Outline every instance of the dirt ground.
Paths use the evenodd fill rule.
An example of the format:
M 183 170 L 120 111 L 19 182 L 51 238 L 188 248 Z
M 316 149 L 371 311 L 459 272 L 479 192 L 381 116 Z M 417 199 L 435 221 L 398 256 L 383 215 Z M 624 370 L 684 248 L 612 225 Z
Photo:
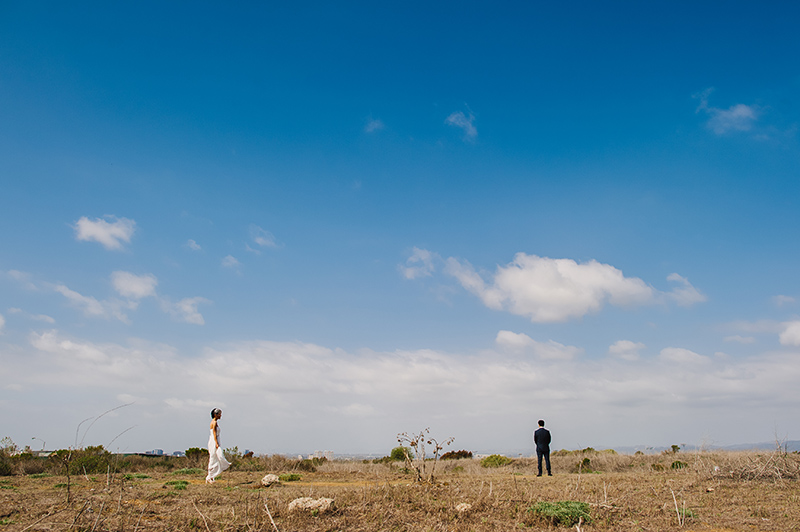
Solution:
M 37 475 L 0 477 L 0 532 L 9 531 L 235 531 L 469 531 L 522 530 L 653 531 L 800 531 L 800 483 L 777 476 L 748 479 L 736 474 L 730 459 L 705 457 L 686 460 L 688 466 L 678 469 L 653 467 L 653 461 L 605 466 L 610 472 L 569 472 L 575 459 L 554 461 L 555 476 L 536 478 L 533 461 L 516 461 L 514 465 L 493 469 L 482 468 L 477 460 L 461 460 L 441 466 L 434 483 L 413 483 L 413 477 L 396 465 L 333 461 L 320 466 L 316 472 L 294 471 L 300 480 L 287 480 L 265 489 L 260 482 L 265 473 L 288 473 L 280 471 L 227 471 L 212 485 L 205 484 L 203 474 L 160 471 L 72 476 L 68 492 L 66 476 Z M 590 519 L 561 526 L 530 510 L 541 502 L 576 501 L 588 504 Z M 333 507 L 326 511 L 289 511 L 289 502 L 300 497 L 333 498 Z

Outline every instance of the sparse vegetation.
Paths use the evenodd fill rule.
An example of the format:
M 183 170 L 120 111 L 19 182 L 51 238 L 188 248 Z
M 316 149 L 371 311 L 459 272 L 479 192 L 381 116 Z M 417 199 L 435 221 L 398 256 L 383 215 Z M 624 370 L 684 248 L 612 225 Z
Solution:
M 175 490 L 184 490 L 188 487 L 189 482 L 185 480 L 172 480 L 164 482 L 164 488 L 169 487 Z
M 558 501 L 554 502 L 540 501 L 530 508 L 531 512 L 546 521 L 551 525 L 558 526 L 571 527 L 582 522 L 590 522 L 589 506 L 586 502 L 568 501 Z
M 593 451 L 552 456 L 554 477 L 536 478 L 536 458 L 518 458 L 502 469 L 481 467 L 481 460 L 465 459 L 441 462 L 433 483 L 412 483 L 396 464 L 347 461 L 319 461 L 316 472 L 299 472 L 302 461 L 277 455 L 252 458 L 259 471 L 229 471 L 215 485 L 207 485 L 191 471 L 187 457 L 169 457 L 174 465 L 151 467 L 152 461 L 113 456 L 112 463 L 124 464 L 119 476 L 75 474 L 71 479 L 72 503 L 64 505 L 65 474 L 56 468 L 48 480 L 16 472 L 14 476 L 0 478 L 0 514 L 16 530 L 50 530 L 127 530 L 206 532 L 205 516 L 210 530 L 275 530 L 264 508 L 265 500 L 279 530 L 329 531 L 414 530 L 446 530 L 484 532 L 525 528 L 600 532 L 669 531 L 702 523 L 700 529 L 769 531 L 794 529 L 800 520 L 800 454 L 776 452 L 681 452 L 681 460 L 689 466 L 674 470 L 664 454 L 622 455 Z M 336 499 L 335 513 L 288 513 L 289 501 L 310 495 Z M 274 472 L 285 482 L 278 488 L 265 488 L 259 483 L 265 472 Z M 588 457 L 593 475 L 571 473 L 570 467 Z
M 206 475 L 206 470 L 198 468 L 183 468 L 172 472 L 171 475 Z
M 680 469 L 684 469 L 682 468 L 688 467 L 688 463 L 678 460 L 674 460 L 676 461 L 673 461 L 670 467 L 675 470 Z

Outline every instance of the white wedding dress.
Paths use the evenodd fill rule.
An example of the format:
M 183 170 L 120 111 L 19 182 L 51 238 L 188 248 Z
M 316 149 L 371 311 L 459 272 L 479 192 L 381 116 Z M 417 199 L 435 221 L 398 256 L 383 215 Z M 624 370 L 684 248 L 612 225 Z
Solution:
M 224 456 L 222 447 L 217 447 L 214 436 L 214 429 L 210 429 L 210 433 L 208 445 L 209 459 L 208 470 L 208 474 L 206 478 L 207 483 L 214 482 L 214 479 L 224 471 L 231 465 Z M 220 426 L 216 423 L 215 428 L 217 435 L 216 441 L 219 442 Z

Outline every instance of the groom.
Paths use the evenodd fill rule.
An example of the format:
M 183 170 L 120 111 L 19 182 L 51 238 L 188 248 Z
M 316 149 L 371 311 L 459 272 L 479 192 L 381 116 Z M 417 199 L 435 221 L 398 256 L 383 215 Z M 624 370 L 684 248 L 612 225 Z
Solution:
M 542 458 L 545 458 L 547 472 L 548 476 L 552 476 L 550 460 L 550 450 L 551 436 L 549 431 L 544 428 L 545 423 L 544 420 L 539 420 L 538 423 L 539 428 L 533 433 L 533 440 L 536 446 L 536 449 L 538 461 L 538 476 L 542 477 Z

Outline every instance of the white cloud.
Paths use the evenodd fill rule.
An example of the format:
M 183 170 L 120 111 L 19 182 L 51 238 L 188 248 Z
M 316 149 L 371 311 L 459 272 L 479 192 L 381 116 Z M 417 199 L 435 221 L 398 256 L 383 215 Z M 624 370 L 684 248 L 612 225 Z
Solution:
M 750 106 L 742 104 L 736 104 L 727 109 L 722 109 L 709 106 L 708 101 L 709 96 L 713 91 L 712 87 L 700 93 L 693 96 L 701 100 L 696 112 L 704 112 L 709 116 L 707 127 L 713 131 L 718 135 L 722 135 L 732 132 L 743 132 L 751 130 L 758 118 L 761 110 L 756 106 Z
M 710 108 L 708 111 L 711 116 L 708 122 L 708 127 L 712 129 L 716 134 L 721 135 L 733 131 L 749 131 L 752 127 L 758 117 L 758 108 L 742 104 L 736 104 L 727 109 L 720 109 Z
M 227 255 L 227 256 L 223 258 L 222 263 L 221 263 L 223 267 L 230 268 L 237 268 L 240 266 L 240 262 L 236 258 L 231 255 Z
M 129 243 L 136 227 L 136 221 L 129 219 L 106 215 L 103 220 L 99 218 L 91 220 L 86 217 L 81 217 L 76 223 L 74 227 L 77 240 L 82 241 L 95 241 L 103 245 L 106 249 L 113 250 L 122 249 L 123 242 Z
M 191 239 L 189 239 L 186 244 L 187 247 L 194 251 L 200 251 L 202 248 L 195 240 Z
M 422 277 L 431 276 L 435 269 L 433 262 L 436 257 L 430 251 L 414 247 L 412 253 L 406 261 L 405 266 L 401 265 L 398 268 L 405 279 L 414 279 Z
M 662 361 L 681 364 L 696 364 L 705 363 L 710 360 L 706 357 L 684 348 L 668 347 L 661 350 L 659 357 Z
M 750 336 L 745 337 L 740 335 L 732 335 L 722 338 L 726 342 L 735 342 L 743 344 L 752 344 L 756 341 L 754 337 Z
M 475 117 L 471 112 L 467 116 L 463 111 L 452 112 L 446 119 L 444 123 L 462 129 L 464 133 L 464 139 L 470 141 L 474 140 L 477 136 L 478 132 L 474 125 Z
M 377 131 L 383 130 L 385 128 L 385 124 L 379 119 L 369 118 L 363 130 L 367 133 L 373 133 Z
M 161 304 L 164 311 L 172 315 L 175 320 L 191 324 L 201 325 L 205 324 L 204 318 L 199 312 L 197 307 L 201 304 L 206 304 L 211 303 L 208 299 L 201 297 L 183 298 L 175 304 L 164 298 L 161 299 Z
M 219 408 L 224 409 L 226 405 L 223 403 L 200 399 L 184 399 L 173 397 L 164 399 L 164 403 L 175 409 L 187 411 L 195 411 L 199 409 L 208 409 L 209 411 L 214 408 Z
M 777 295 L 772 297 L 772 301 L 775 306 L 781 307 L 787 305 L 793 304 L 797 301 L 794 297 L 783 295 Z
M 640 358 L 639 352 L 646 347 L 644 343 L 625 340 L 620 340 L 609 346 L 608 353 L 623 360 L 634 361 Z
M 9 308 L 8 311 L 9 314 L 18 314 L 32 320 L 41 321 L 52 324 L 55 323 L 55 319 L 47 315 L 41 314 L 33 314 L 26 312 L 21 309 L 17 308 Z
M 700 302 L 705 302 L 708 298 L 702 294 L 685 278 L 676 273 L 672 273 L 667 278 L 668 281 L 677 283 L 680 285 L 667 293 L 667 297 L 675 301 L 678 305 L 687 307 Z
M 138 275 L 122 271 L 112 272 L 111 280 L 114 288 L 126 300 L 112 299 L 102 301 L 90 296 L 85 296 L 63 285 L 51 285 L 54 291 L 61 294 L 75 307 L 81 310 L 86 316 L 106 319 L 115 318 L 127 324 L 131 323 L 125 311 L 134 311 L 138 308 L 139 300 L 148 297 L 153 297 L 158 301 L 163 311 L 171 315 L 175 320 L 187 323 L 204 325 L 204 319 L 197 309 L 200 304 L 211 303 L 208 299 L 201 297 L 184 298 L 174 303 L 167 297 L 159 295 L 156 291 L 157 281 L 156 277 L 151 274 Z
M 251 224 L 250 229 L 250 235 L 253 242 L 260 247 L 268 247 L 273 248 L 277 247 L 276 239 L 273 234 L 254 224 Z
M 3 333 L 3 330 L 5 326 L 5 318 L 0 313 L 0 335 L 4 334 Z
M 514 352 L 524 352 L 529 353 L 540 359 L 549 360 L 570 360 L 582 354 L 584 349 L 573 346 L 569 346 L 550 340 L 546 342 L 538 342 L 527 335 L 522 333 L 515 333 L 511 331 L 502 330 L 496 335 L 495 343 L 501 348 Z
M 783 329 L 779 336 L 780 345 L 793 346 L 800 346 L 800 321 L 793 321 L 789 322 L 782 323 Z
M 112 283 L 114 288 L 121 296 L 132 299 L 138 299 L 157 296 L 155 289 L 158 283 L 156 277 L 151 274 L 137 275 L 129 272 L 121 271 L 114 271 L 111 276 Z
M 56 285 L 53 289 L 64 296 L 73 306 L 81 310 L 86 316 L 90 317 L 109 318 L 114 317 L 125 323 L 129 323 L 127 316 L 121 311 L 122 304 L 114 304 L 110 302 L 102 302 L 91 296 L 85 296 L 63 285 Z
M 654 290 L 640 279 L 625 277 L 621 271 L 609 265 L 592 260 L 585 263 L 578 263 L 569 259 L 552 259 L 518 252 L 513 262 L 505 266 L 499 266 L 489 286 L 469 263 L 450 258 L 446 262 L 445 272 L 457 279 L 464 288 L 478 296 L 490 309 L 503 310 L 530 318 L 532 322 L 560 322 L 582 317 L 588 313 L 598 311 L 607 303 L 624 306 L 652 303 L 654 298 Z
M 29 273 L 16 270 L 10 270 L 6 272 L 5 271 L 5 275 L 17 282 L 27 290 L 37 290 L 38 286 L 32 281 L 32 277 Z
M 656 358 L 641 358 L 635 365 L 612 357 L 538 356 L 532 360 L 506 351 L 507 347 L 535 348 L 537 343 L 525 335 L 497 334 L 498 350 L 475 355 L 428 350 L 355 353 L 308 343 L 260 341 L 215 344 L 183 356 L 170 346 L 132 340 L 127 345 L 91 342 L 52 331 L 30 335 L 30 345 L 0 350 L 0 365 L 9 379 L 54 405 L 35 417 L 27 399 L 9 397 L 5 407 L 19 409 L 16 425 L 33 418 L 39 426 L 54 427 L 53 446 L 66 446 L 74 428 L 59 418 L 83 409 L 114 400 L 145 397 L 147 405 L 160 404 L 170 408 L 132 407 L 119 422 L 121 430 L 138 423 L 148 427 L 125 435 L 135 451 L 152 447 L 151 433 L 158 432 L 161 447 L 179 449 L 195 446 L 211 407 L 220 406 L 226 410 L 225 440 L 265 452 L 330 448 L 356 452 L 388 451 L 397 432 L 431 426 L 434 433 L 457 437 L 456 445 L 482 452 L 486 450 L 531 452 L 530 430 L 535 419 L 544 418 L 558 436 L 558 447 L 570 448 L 699 441 L 708 436 L 732 443 L 742 442 L 738 419 L 754 417 L 748 433 L 767 440 L 773 435 L 775 420 L 790 419 L 800 398 L 800 369 L 795 352 L 761 354 L 750 358 L 707 357 L 686 349 L 668 347 Z M 577 412 L 589 412 L 580 423 L 573 423 Z M 23 432 L 17 425 L 7 428 L 13 432 Z M 62 433 L 65 442 L 54 443 Z

